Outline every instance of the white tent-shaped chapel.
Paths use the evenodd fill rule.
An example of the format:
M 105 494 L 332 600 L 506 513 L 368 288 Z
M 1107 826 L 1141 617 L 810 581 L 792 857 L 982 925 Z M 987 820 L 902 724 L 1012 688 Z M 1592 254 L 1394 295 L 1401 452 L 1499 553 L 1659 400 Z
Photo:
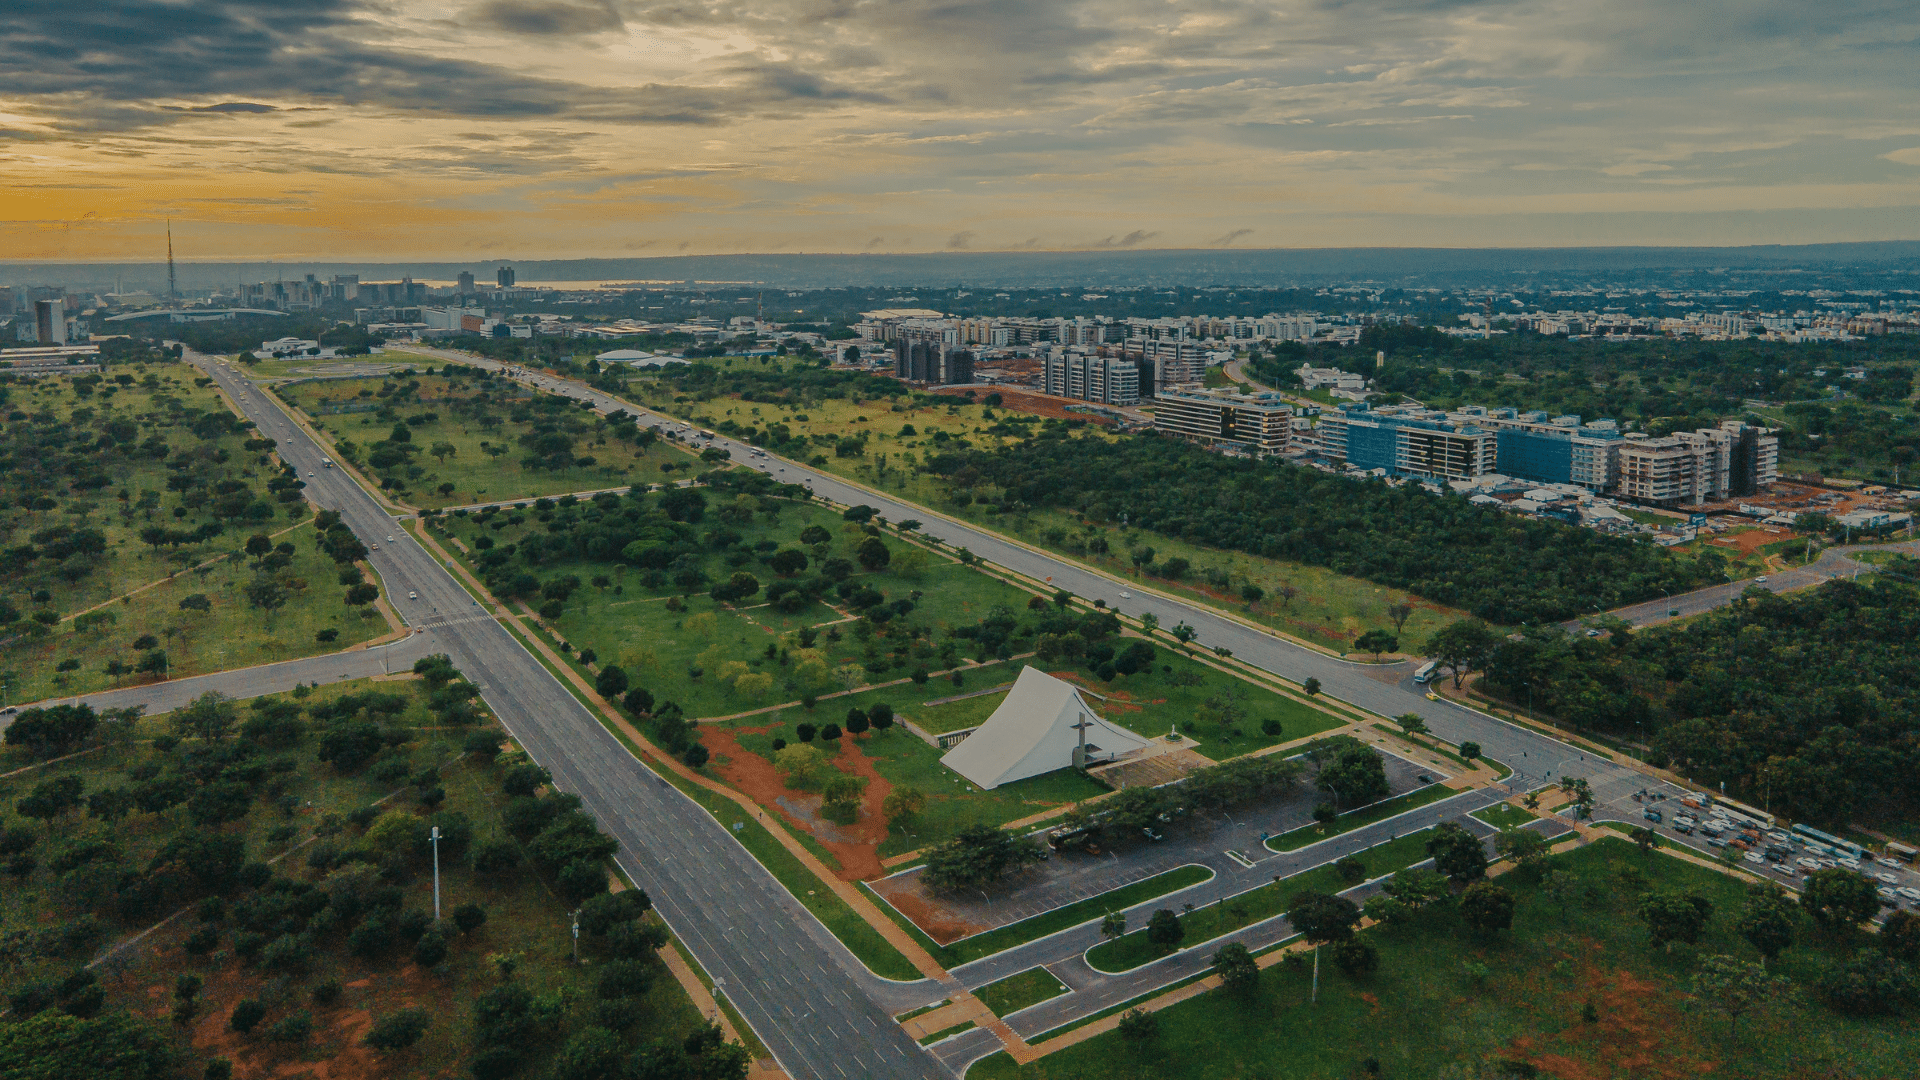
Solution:
M 941 758 L 942 763 L 984 790 L 1074 765 L 1076 748 L 1085 745 L 1085 766 L 1108 761 L 1148 746 L 1151 741 L 1098 717 L 1071 685 L 1029 666 L 1023 668 L 1008 696 L 987 720 Z

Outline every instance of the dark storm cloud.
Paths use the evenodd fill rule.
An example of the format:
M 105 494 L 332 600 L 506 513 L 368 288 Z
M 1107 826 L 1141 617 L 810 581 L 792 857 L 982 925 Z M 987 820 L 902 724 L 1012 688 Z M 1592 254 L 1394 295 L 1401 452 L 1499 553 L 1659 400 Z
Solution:
M 474 11 L 480 23 L 516 33 L 544 35 L 585 35 L 619 29 L 625 24 L 618 12 L 608 3 L 553 2 L 549 0 L 489 0 Z

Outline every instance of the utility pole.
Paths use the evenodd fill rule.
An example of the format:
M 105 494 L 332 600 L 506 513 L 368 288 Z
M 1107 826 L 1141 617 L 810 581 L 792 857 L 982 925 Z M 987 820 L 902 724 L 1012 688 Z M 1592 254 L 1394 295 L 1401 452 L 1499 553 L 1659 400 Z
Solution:
M 170 217 L 167 222 L 167 249 L 168 271 L 168 298 L 170 302 L 177 300 L 177 294 L 175 264 L 171 238 Z
M 572 914 L 572 924 L 571 928 L 573 961 L 577 966 L 578 960 L 578 943 L 580 932 L 578 917 L 580 913 L 579 909 L 575 909 Z
M 440 880 L 438 858 L 438 841 L 440 837 L 440 831 L 437 825 L 432 827 L 430 837 L 432 843 L 433 865 L 434 901 L 435 921 L 438 922 L 441 918 Z
M 1314 949 L 1314 962 L 1312 978 L 1312 987 L 1310 1004 L 1317 1004 L 1317 994 L 1319 970 L 1320 948 L 1317 944 Z

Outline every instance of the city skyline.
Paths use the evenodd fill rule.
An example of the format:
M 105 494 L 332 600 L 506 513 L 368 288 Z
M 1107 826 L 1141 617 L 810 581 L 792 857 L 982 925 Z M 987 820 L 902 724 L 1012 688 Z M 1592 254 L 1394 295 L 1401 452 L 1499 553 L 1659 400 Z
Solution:
M 132 0 L 77 10 L 34 0 L 10 11 L 0 180 L 12 194 L 4 220 L 10 259 L 79 260 L 152 257 L 171 217 L 180 258 L 493 259 L 738 253 L 1783 243 L 1920 238 L 1920 98 L 1913 93 L 1920 16 L 1904 4 L 1852 4 L 1846 18 L 1789 4 L 1427 3 L 850 5 L 820 2 L 689 7 L 597 0 L 491 0 L 390 6 L 343 0 L 287 8 L 254 0 L 178 5 Z

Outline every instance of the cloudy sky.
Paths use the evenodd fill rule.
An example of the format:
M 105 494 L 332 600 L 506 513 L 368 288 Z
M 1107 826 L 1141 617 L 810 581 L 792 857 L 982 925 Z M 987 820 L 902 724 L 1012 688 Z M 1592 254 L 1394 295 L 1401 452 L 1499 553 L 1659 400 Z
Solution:
M 1920 237 L 1920 4 L 1903 0 L 1266 0 L 7 0 L 0 37 L 0 259 L 151 257 L 169 216 L 182 255 L 203 258 L 522 258 L 690 253 L 1339 246 L 1791 243 Z

